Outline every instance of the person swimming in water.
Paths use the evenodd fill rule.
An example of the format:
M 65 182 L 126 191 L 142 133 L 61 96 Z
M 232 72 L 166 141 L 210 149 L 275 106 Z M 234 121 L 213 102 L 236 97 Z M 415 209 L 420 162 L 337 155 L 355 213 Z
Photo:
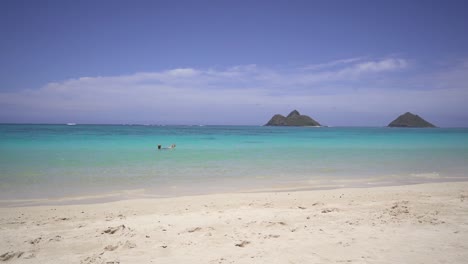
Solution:
M 172 144 L 171 146 L 167 147 L 163 147 L 160 145 L 158 145 L 158 150 L 165 149 L 165 150 L 170 149 L 174 149 L 176 146 L 176 144 Z

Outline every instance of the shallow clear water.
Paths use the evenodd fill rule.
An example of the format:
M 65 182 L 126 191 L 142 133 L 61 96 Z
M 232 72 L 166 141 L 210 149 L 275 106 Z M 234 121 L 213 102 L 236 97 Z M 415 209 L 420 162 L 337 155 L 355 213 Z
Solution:
M 364 184 L 407 183 L 432 181 L 468 179 L 468 129 L 351 128 L 271 127 L 236 126 L 147 126 L 105 125 L 0 125 L 0 199 L 7 199 L 57 197 L 100 193 L 120 190 L 143 189 L 158 195 L 170 195 L 278 187 L 283 186 L 307 186 L 318 188 L 331 185 L 346 186 L 357 182 Z M 178 144 L 175 150 L 157 150 L 157 144 L 168 146 L 173 143 Z

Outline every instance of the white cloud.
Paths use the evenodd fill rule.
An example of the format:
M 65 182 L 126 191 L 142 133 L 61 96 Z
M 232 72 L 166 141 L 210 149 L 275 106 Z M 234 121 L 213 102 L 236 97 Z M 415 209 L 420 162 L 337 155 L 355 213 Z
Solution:
M 375 72 L 390 71 L 402 69 L 406 68 L 408 64 L 406 60 L 402 59 L 384 59 L 386 60 L 375 61 L 371 61 L 357 64 L 353 68 L 357 73 L 370 72 Z
M 328 63 L 335 68 L 325 70 L 325 66 L 318 71 L 305 71 L 301 69 L 278 70 L 254 65 L 237 66 L 224 69 L 203 69 L 183 68 L 157 72 L 145 72 L 122 76 L 85 77 L 50 83 L 41 88 L 12 92 L 0 93 L 1 122 L 79 122 L 102 123 L 199 123 L 222 124 L 263 124 L 274 112 L 286 113 L 295 107 L 315 117 L 332 120 L 324 123 L 350 125 L 349 121 L 359 124 L 379 124 L 376 120 L 366 119 L 366 113 L 373 112 L 385 117 L 407 111 L 448 114 L 452 111 L 463 111 L 468 112 L 465 103 L 467 96 L 466 82 L 457 87 L 436 87 L 437 91 L 433 89 L 415 91 L 392 86 L 392 77 L 388 76 L 385 86 L 381 86 L 381 81 L 388 73 L 407 69 L 410 64 L 403 58 L 389 58 L 378 60 L 366 60 L 356 58 Z M 468 76 L 468 67 L 460 67 L 453 73 L 440 73 L 440 80 L 455 73 L 459 77 L 458 82 L 467 81 L 459 76 Z M 349 113 L 359 113 L 355 119 L 349 117 Z M 433 84 L 442 83 L 432 80 Z
M 391 58 L 387 59 L 370 61 L 356 61 L 356 63 L 349 63 L 354 60 L 352 58 L 345 63 L 338 63 L 334 65 L 345 64 L 341 67 L 330 70 L 324 70 L 296 74 L 295 78 L 300 83 L 304 84 L 322 82 L 345 81 L 350 81 L 374 76 L 373 74 L 396 71 L 404 69 L 408 67 L 408 63 L 405 59 L 397 58 Z M 337 62 L 332 62 L 333 64 Z
M 192 77 L 198 75 L 198 71 L 195 70 L 190 68 L 183 68 L 179 69 L 176 69 L 168 71 L 167 72 L 170 76 L 179 77 L 183 77 L 181 78 L 188 77 Z
M 335 67 L 336 66 L 353 63 L 363 60 L 365 58 L 359 57 L 355 57 L 357 58 L 352 58 L 336 60 L 324 63 L 314 64 L 309 65 L 302 67 L 301 68 L 301 69 L 306 70 L 321 70 Z

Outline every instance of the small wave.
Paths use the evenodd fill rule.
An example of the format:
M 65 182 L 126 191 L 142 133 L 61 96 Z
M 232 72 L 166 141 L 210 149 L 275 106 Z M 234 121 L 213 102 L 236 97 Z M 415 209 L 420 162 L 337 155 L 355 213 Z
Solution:
M 441 178 L 440 174 L 436 172 L 432 172 L 430 173 L 411 173 L 410 176 L 413 177 L 421 178 L 434 179 Z

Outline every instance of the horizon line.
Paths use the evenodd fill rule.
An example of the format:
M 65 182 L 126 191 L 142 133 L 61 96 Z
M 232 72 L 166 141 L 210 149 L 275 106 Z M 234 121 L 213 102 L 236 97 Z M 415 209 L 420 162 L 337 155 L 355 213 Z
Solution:
M 258 125 L 236 124 L 159 124 L 137 123 L 74 123 L 74 125 L 68 125 L 68 123 L 31 123 L 27 122 L 21 123 L 8 123 L 0 122 L 0 125 L 52 125 L 75 126 L 89 126 L 95 125 L 112 126 L 150 126 L 154 127 L 173 126 L 201 126 L 199 127 L 208 126 L 212 127 L 217 126 L 234 126 L 257 127 L 298 127 L 296 128 L 305 127 L 309 126 L 272 126 Z M 314 126 L 320 128 L 372 128 L 400 128 L 398 127 L 388 127 L 388 125 L 379 126 L 359 125 L 325 125 L 321 126 Z M 468 126 L 437 126 L 436 128 L 468 128 Z M 404 128 L 421 128 L 419 127 L 401 127 Z

